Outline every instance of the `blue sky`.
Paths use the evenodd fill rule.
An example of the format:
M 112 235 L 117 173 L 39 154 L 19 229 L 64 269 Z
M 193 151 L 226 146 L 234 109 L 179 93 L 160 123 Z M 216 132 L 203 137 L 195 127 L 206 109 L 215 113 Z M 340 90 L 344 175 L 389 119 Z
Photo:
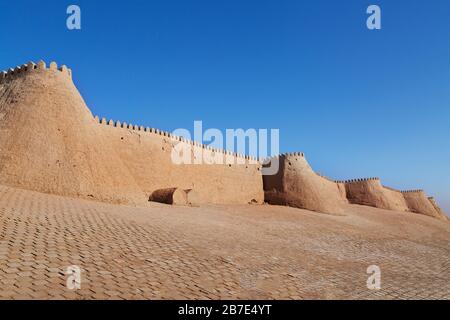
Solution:
M 314 169 L 335 179 L 379 176 L 386 185 L 402 189 L 424 188 L 431 195 L 435 195 L 446 211 L 450 213 L 450 125 L 450 18 L 450 2 L 445 0 L 373 1 L 350 0 L 280 1 L 212 0 L 108 1 L 16 1 L 0 1 L 0 68 L 4 69 L 33 60 L 55 61 L 66 64 L 73 69 L 75 82 L 93 113 L 110 118 L 163 129 L 192 128 L 194 120 L 202 120 L 205 128 L 280 128 L 282 152 L 304 151 Z M 66 7 L 71 4 L 80 5 L 82 12 L 82 31 L 69 31 L 66 27 Z M 372 3 L 382 8 L 382 31 L 369 31 L 366 27 L 366 8 Z

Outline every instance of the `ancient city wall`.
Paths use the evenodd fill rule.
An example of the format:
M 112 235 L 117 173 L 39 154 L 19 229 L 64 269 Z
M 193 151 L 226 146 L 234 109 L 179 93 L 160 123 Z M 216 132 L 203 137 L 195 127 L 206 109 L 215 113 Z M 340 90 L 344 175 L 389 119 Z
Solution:
M 338 184 L 316 174 L 311 168 L 305 158 L 304 153 L 289 153 L 274 158 L 270 161 L 279 161 L 279 172 L 275 175 L 263 177 L 264 184 L 265 198 L 270 204 L 285 205 L 326 213 L 335 214 L 342 214 L 344 211 L 344 204 L 348 201 L 343 197 L 343 193 Z
M 389 189 L 382 186 L 379 178 L 366 178 L 364 179 L 358 179 L 345 181 L 346 194 L 350 203 L 371 206 L 384 209 L 399 211 L 409 211 L 402 194 L 392 189 Z
M 450 216 L 449 218 L 443 211 L 434 198 L 435 197 L 428 197 L 429 200 L 435 209 L 436 211 L 443 220 L 450 220 Z
M 0 120 L 0 183 L 48 193 L 92 199 L 116 203 L 139 204 L 147 203 L 151 194 L 157 189 L 176 188 L 195 191 L 197 201 L 212 203 L 263 203 L 261 166 L 256 159 L 216 150 L 172 136 L 163 131 L 135 126 L 95 120 L 72 81 L 70 70 L 64 66 L 58 68 L 56 63 L 51 63 L 48 68 L 42 60 L 36 65 L 32 63 L 1 73 L 0 102 L 1 115 Z M 193 147 L 192 155 L 205 155 L 205 160 L 210 160 L 211 155 L 222 154 L 228 161 L 218 165 L 200 164 L 175 165 L 171 158 L 172 147 L 180 143 Z
M 316 172 L 316 175 L 330 182 L 331 183 L 336 184 L 337 187 L 339 191 L 341 199 L 346 203 L 348 203 L 347 194 L 345 186 L 345 182 L 344 184 L 343 182 L 334 180 L 328 177 Z
M 428 199 L 422 190 L 403 192 L 382 186 L 378 178 L 336 181 L 314 172 L 302 153 L 291 153 L 272 158 L 271 162 L 278 161 L 280 170 L 274 175 L 263 176 L 261 162 L 254 158 L 208 147 L 157 129 L 139 126 L 123 122 L 94 118 L 72 81 L 72 71 L 63 65 L 59 67 L 53 62 L 48 66 L 41 60 L 37 65 L 32 62 L 0 73 L 0 183 L 43 192 L 123 204 L 141 205 L 158 198 L 163 202 L 194 204 L 208 203 L 241 204 L 266 202 L 273 204 L 284 205 L 332 214 L 342 214 L 348 202 L 392 210 L 415 212 L 446 220 L 446 216 L 432 198 Z M 182 157 L 174 158 L 174 149 Z M 191 162 L 180 164 L 179 160 Z
M 18 66 L 14 68 L 11 68 L 6 71 L 0 71 L 0 84 L 5 84 L 10 82 L 22 76 L 24 76 L 36 71 L 43 71 L 45 70 L 58 71 L 67 76 L 70 77 L 73 75 L 71 69 L 68 69 L 67 66 L 63 65 L 59 68 L 55 62 L 51 62 L 48 68 L 48 70 L 45 61 L 41 61 L 36 64 L 34 62 L 30 62 L 21 66 Z
M 401 191 L 385 186 L 383 186 L 383 192 L 388 200 L 389 203 L 392 209 L 392 210 L 401 211 L 409 211 L 406 201 Z
M 407 191 L 402 191 L 403 194 L 409 209 L 409 211 L 434 217 L 442 219 L 442 217 L 427 197 L 423 190 L 411 190 Z
M 275 176 L 263 176 L 265 198 L 270 204 L 285 205 L 326 213 L 342 213 L 345 203 L 364 205 L 394 211 L 419 213 L 446 220 L 445 214 L 440 214 L 431 201 L 427 199 L 424 193 L 420 194 L 416 192 L 403 192 L 382 185 L 379 178 L 368 178 L 343 181 L 336 181 L 314 172 L 307 162 L 303 153 L 288 153 L 272 159 L 279 161 L 279 172 Z
M 36 65 L 31 62 L 26 65 L 9 70 L 1 75 L 0 97 L 0 183 L 47 193 L 84 198 L 116 203 L 138 204 L 146 200 L 146 196 L 141 191 L 128 171 L 118 159 L 112 146 L 108 141 L 102 138 L 93 122 L 92 115 L 72 82 L 70 70 L 63 66 L 58 69 L 56 63 L 51 63 L 48 69 L 42 60 Z
M 262 183 L 261 166 L 257 159 L 205 146 L 154 128 L 147 128 L 122 122 L 96 118 L 96 124 L 101 130 L 106 139 L 112 142 L 120 158 L 130 171 L 139 186 L 146 194 L 150 194 L 156 190 L 171 188 L 192 189 L 196 191 L 199 200 L 204 203 L 234 203 L 238 204 L 257 203 L 262 203 L 264 199 Z M 191 164 L 178 164 L 172 160 L 172 152 L 174 148 L 188 150 Z M 203 162 L 195 165 L 196 161 Z

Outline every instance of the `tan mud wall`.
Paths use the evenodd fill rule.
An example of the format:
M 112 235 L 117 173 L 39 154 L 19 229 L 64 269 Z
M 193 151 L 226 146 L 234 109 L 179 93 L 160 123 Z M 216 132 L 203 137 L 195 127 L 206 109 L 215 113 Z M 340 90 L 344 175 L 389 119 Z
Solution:
M 450 220 L 450 218 L 445 214 L 436 201 L 433 197 L 428 197 L 429 200 L 435 209 L 443 220 Z
M 74 85 L 71 78 L 70 70 L 63 66 L 59 71 L 53 63 L 48 70 L 42 61 L 37 66 L 32 63 L 9 71 L 6 75 L 2 74 L 0 88 L 0 183 L 46 193 L 85 198 L 116 203 L 142 203 L 146 198 L 117 155 L 111 143 L 104 139 L 95 125 L 91 114 Z
M 192 155 L 195 149 L 201 158 L 201 152 L 211 154 L 212 150 L 206 149 L 200 146 L 194 146 L 189 142 L 181 142 L 170 137 L 168 133 L 158 132 L 147 132 L 144 128 L 132 126 L 133 129 L 116 127 L 114 122 L 107 122 L 110 124 L 97 124 L 108 141 L 112 142 L 117 153 L 141 189 L 149 196 L 154 190 L 172 188 L 191 189 L 195 190 L 202 203 L 226 203 L 245 204 L 253 202 L 262 203 L 264 198 L 260 164 L 250 164 L 250 159 L 241 158 L 240 160 L 246 164 L 236 164 L 237 158 L 234 164 L 227 164 L 224 157 L 223 164 L 174 164 L 171 157 L 173 146 L 180 143 L 184 144 L 192 149 L 191 160 L 195 161 Z M 224 153 L 219 154 L 225 157 Z
M 299 153 L 278 156 L 275 160 L 279 159 L 279 169 L 278 174 L 271 176 L 263 176 L 264 183 L 265 199 L 269 204 L 284 205 L 320 212 L 334 214 L 340 214 L 344 212 L 343 206 L 347 201 L 343 197 L 343 192 L 337 184 L 316 174 L 311 168 L 307 162 L 303 154 Z
M 392 209 L 390 210 L 403 211 L 409 211 L 406 201 L 401 191 L 396 190 L 385 186 L 383 186 L 383 192 L 388 200 L 389 204 Z
M 443 219 L 440 213 L 436 211 L 435 207 L 433 205 L 422 190 L 414 190 L 412 191 L 404 191 L 403 194 L 410 211 L 416 213 L 422 214 L 441 219 Z
M 265 198 L 269 203 L 286 205 L 321 212 L 336 214 L 343 213 L 345 204 L 349 202 L 400 211 L 411 211 L 447 220 L 435 202 L 426 198 L 422 191 L 406 192 L 402 193 L 390 188 L 383 187 L 378 179 L 369 179 L 344 183 L 331 180 L 315 173 L 301 153 L 280 155 L 280 171 L 274 176 L 262 177 L 261 166 L 255 159 L 217 150 L 213 150 L 157 130 L 95 119 L 92 115 L 72 81 L 71 70 L 64 66 L 58 69 L 56 63 L 51 63 L 48 69 L 43 61 L 37 65 L 31 63 L 0 73 L 0 183 L 47 193 L 91 199 L 114 203 L 145 204 L 154 191 L 164 189 L 194 190 L 195 203 L 214 203 L 233 204 L 262 203 Z M 190 158 L 194 160 L 204 156 L 222 156 L 224 164 L 175 164 L 172 160 L 172 148 L 181 145 L 191 147 Z
M 350 203 L 370 206 L 385 209 L 399 211 L 408 211 L 408 208 L 402 194 L 391 189 L 386 188 L 382 186 L 380 180 L 377 178 L 369 178 L 367 179 L 362 179 L 352 180 L 345 182 L 347 197 Z
M 71 80 L 71 71 L 64 66 L 58 69 L 54 62 L 48 67 L 42 62 L 37 65 L 32 63 L 0 74 L 0 183 L 47 193 L 91 199 L 115 203 L 138 204 L 145 204 L 154 190 L 168 188 L 194 189 L 202 202 L 223 203 L 236 203 L 263 202 L 262 178 L 259 164 L 227 165 L 173 165 L 171 159 L 172 140 L 160 134 L 143 132 L 138 128 L 130 129 L 118 128 L 97 123 Z M 242 158 L 228 155 L 232 158 Z

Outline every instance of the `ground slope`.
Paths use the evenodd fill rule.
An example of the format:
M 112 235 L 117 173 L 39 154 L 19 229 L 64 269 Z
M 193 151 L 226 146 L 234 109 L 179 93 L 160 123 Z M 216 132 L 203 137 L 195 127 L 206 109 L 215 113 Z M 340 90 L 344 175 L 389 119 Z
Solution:
M 123 299 L 348 299 L 450 299 L 450 224 L 424 215 L 415 215 L 356 205 L 345 205 L 346 216 L 337 216 L 286 207 L 263 205 L 247 206 L 243 205 L 231 206 L 218 205 L 194 208 L 156 205 L 150 208 L 129 207 L 68 198 L 0 186 L 0 299 L 24 298 Z M 66 288 L 66 269 L 73 264 L 82 268 L 80 291 L 71 291 Z M 365 272 L 371 264 L 381 268 L 381 291 L 371 291 L 365 286 L 369 275 Z

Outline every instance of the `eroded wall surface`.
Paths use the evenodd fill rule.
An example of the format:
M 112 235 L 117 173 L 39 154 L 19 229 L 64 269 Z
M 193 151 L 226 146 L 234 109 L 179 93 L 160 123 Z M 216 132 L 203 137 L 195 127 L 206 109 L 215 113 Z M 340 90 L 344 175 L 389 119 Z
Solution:
M 142 127 L 122 128 L 123 124 L 114 123 L 98 125 L 106 139 L 112 142 L 117 153 L 134 178 L 136 182 L 145 194 L 151 194 L 154 190 L 172 188 L 191 189 L 195 190 L 201 202 L 208 203 L 228 203 L 235 204 L 262 203 L 264 199 L 261 170 L 261 165 L 248 157 L 237 157 L 218 150 L 214 151 L 203 146 L 186 141 L 181 141 L 167 133 L 151 129 L 151 132 Z M 172 157 L 172 150 L 180 144 L 184 144 L 184 150 L 190 150 L 190 163 L 178 164 Z M 214 157 L 222 157 L 222 164 L 218 164 Z M 231 158 L 231 164 L 225 157 Z M 201 164 L 194 163 L 201 160 Z
M 99 122 L 95 120 L 72 81 L 71 72 L 65 65 L 58 69 L 54 62 L 48 68 L 43 61 L 37 65 L 31 63 L 0 74 L 0 183 L 48 193 L 92 199 L 114 203 L 139 204 L 147 203 L 151 193 L 158 189 L 170 188 L 193 189 L 201 201 L 211 203 L 263 203 L 262 177 L 260 170 L 261 165 L 247 157 L 228 153 L 227 157 L 236 160 L 231 164 L 194 164 L 174 165 L 171 156 L 172 147 L 176 141 L 163 132 L 145 132 L 136 126 L 116 127 L 114 123 Z M 197 147 L 205 153 L 211 152 L 202 146 Z
M 46 193 L 85 198 L 115 203 L 126 203 L 133 204 L 142 203 L 146 198 L 130 173 L 120 160 L 112 143 L 103 138 L 82 98 L 72 81 L 70 70 L 63 66 L 58 69 L 55 63 L 50 64 L 49 69 L 43 61 L 36 65 L 32 63 L 11 70 L 1 76 L 0 95 L 0 183 Z
M 408 211 L 408 206 L 407 206 L 402 193 L 389 188 L 383 187 L 379 178 L 368 178 L 364 179 L 358 179 L 345 182 L 346 192 L 347 197 L 350 203 L 370 206 L 385 209 L 399 211 Z
M 430 201 L 426 195 L 423 190 L 412 190 L 410 191 L 404 191 L 403 194 L 410 211 L 416 213 L 422 214 L 441 219 L 443 218 Z
M 279 161 L 279 172 L 275 175 L 263 177 L 264 183 L 265 198 L 268 203 L 279 205 L 286 205 L 325 213 L 336 214 L 341 214 L 345 211 L 343 205 L 347 202 L 343 195 L 343 190 L 335 183 L 327 179 L 316 174 L 309 165 L 302 153 L 294 153 L 282 155 L 271 160 L 274 161 Z
M 389 187 L 383 186 L 383 192 L 388 200 L 389 205 L 392 209 L 390 210 L 401 211 L 409 211 L 409 209 L 405 199 L 401 191 L 397 190 L 394 189 Z
M 442 219 L 445 220 L 450 220 L 450 217 L 447 216 L 438 204 L 434 198 L 435 197 L 428 197 L 429 200 L 435 209 L 439 214 Z

